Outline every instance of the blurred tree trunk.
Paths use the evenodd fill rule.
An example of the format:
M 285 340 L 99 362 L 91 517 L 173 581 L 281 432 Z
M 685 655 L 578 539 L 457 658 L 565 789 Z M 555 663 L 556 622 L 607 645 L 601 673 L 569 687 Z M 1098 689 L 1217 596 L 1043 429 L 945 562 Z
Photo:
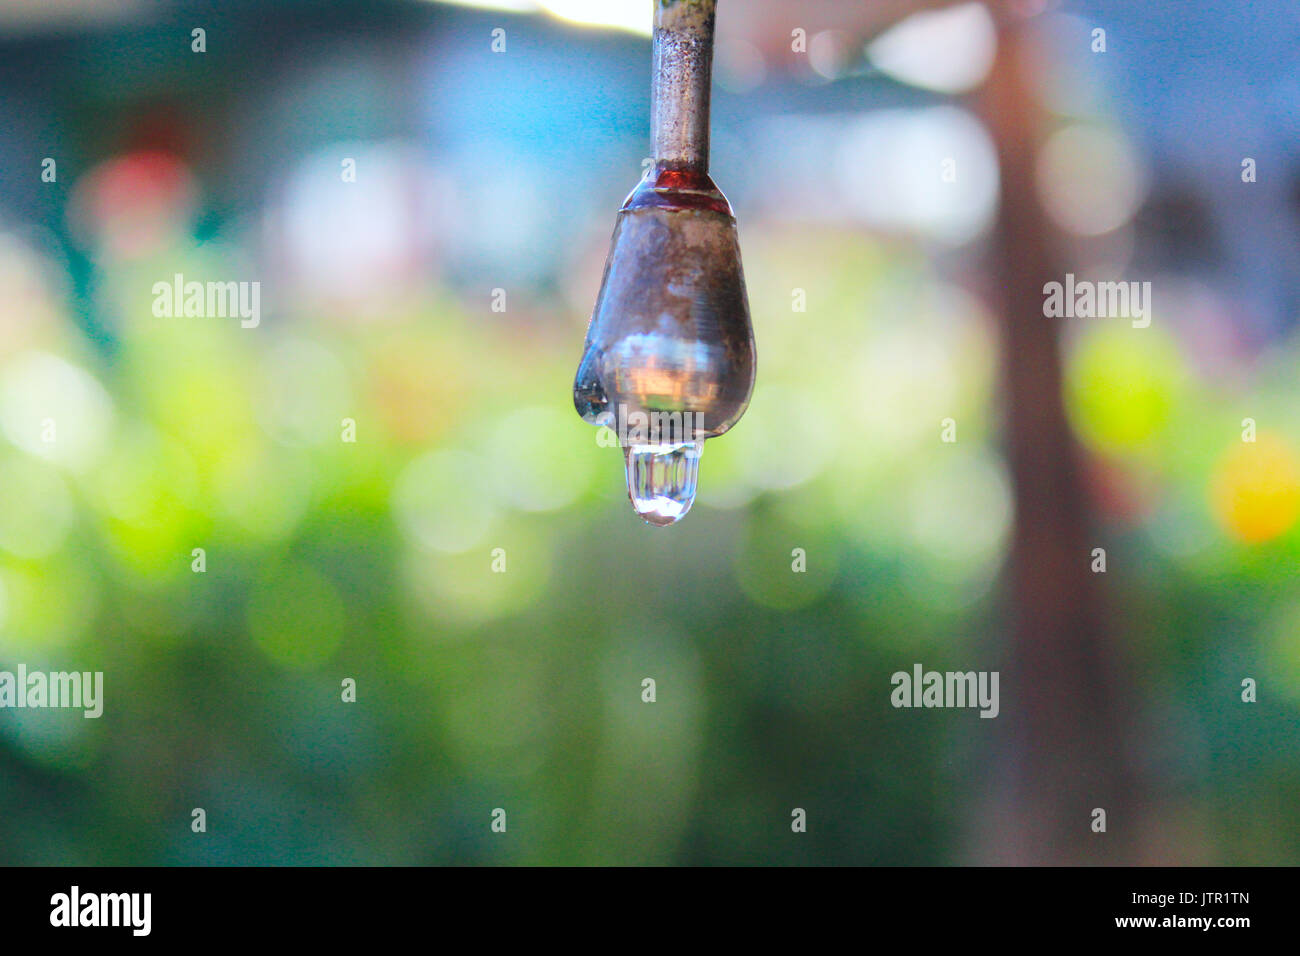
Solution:
M 1004 436 L 1014 487 L 1016 516 L 1006 589 L 1010 607 L 1000 718 L 994 723 L 993 797 L 977 823 L 973 848 L 976 862 L 1039 864 L 1131 861 L 1138 855 L 1130 776 L 1124 768 L 1125 724 L 1116 705 L 1122 696 L 1102 608 L 1104 576 L 1091 572 L 1091 550 L 1103 544 L 1090 535 L 1089 504 L 1079 469 L 1079 456 L 1064 412 L 1058 320 L 1044 317 L 1043 285 L 1073 270 L 1058 260 L 1060 245 L 1035 191 L 1035 161 L 1048 119 L 1035 96 L 1037 60 L 1031 26 L 1009 1 L 996 10 L 999 32 L 997 59 L 980 101 L 983 114 L 995 139 L 1001 174 L 1001 209 L 994 242 L 992 278 L 1002 331 L 1001 390 L 1006 411 Z M 1093 808 L 1105 809 L 1107 833 L 1092 832 Z
M 992 247 L 992 304 L 1000 317 L 1005 444 L 1014 486 L 1016 521 L 1004 587 L 1010 607 L 1001 686 L 1002 716 L 990 722 L 991 792 L 976 816 L 969 863 L 1043 864 L 1161 862 L 1146 857 L 1141 846 L 1138 785 L 1126 762 L 1132 726 L 1117 648 L 1111 643 L 1104 603 L 1104 576 L 1091 573 L 1091 549 L 1106 546 L 1093 535 L 1089 500 L 1080 474 L 1080 455 L 1064 414 L 1059 320 L 1043 316 L 1043 285 L 1075 270 L 1060 260 L 1060 238 L 1039 202 L 1035 179 L 1036 152 L 1047 131 L 1048 116 L 1036 98 L 1036 83 L 1050 66 L 1038 55 L 1030 16 L 1033 0 L 985 0 L 998 23 L 998 52 L 978 107 L 995 140 L 1001 175 L 1001 211 Z M 914 12 L 954 5 L 962 0 L 896 0 L 846 7 L 842 0 L 810 0 L 799 8 L 798 24 L 810 35 L 820 29 L 845 29 L 866 42 Z M 776 0 L 748 3 L 720 3 L 720 29 L 755 43 L 774 56 L 789 46 L 789 6 Z M 1107 832 L 1092 832 L 1093 809 L 1105 810 Z

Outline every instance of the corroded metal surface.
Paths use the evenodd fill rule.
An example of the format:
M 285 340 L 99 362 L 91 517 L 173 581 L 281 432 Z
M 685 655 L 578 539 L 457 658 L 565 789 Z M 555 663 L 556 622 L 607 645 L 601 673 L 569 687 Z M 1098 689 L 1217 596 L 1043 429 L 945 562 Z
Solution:
M 709 146 L 709 106 L 716 6 L 716 0 L 661 0 L 656 6 L 653 55 L 652 117 L 653 145 L 656 161 L 668 167 L 707 170 Z
M 734 217 L 729 204 L 708 176 L 708 108 L 716 0 L 662 0 L 656 5 L 652 122 L 656 164 L 626 200 L 617 220 L 603 278 L 574 386 L 575 407 L 587 422 L 610 424 L 629 415 L 683 414 L 685 432 L 671 436 L 675 441 L 697 441 L 725 433 L 744 414 L 755 380 L 755 352 Z
M 601 288 L 575 383 L 575 404 L 580 414 L 590 422 L 630 413 L 690 412 L 694 422 L 682 440 L 697 440 L 722 434 L 738 420 L 747 404 L 755 380 L 754 348 L 734 218 L 710 209 L 649 207 L 623 210 L 619 215 Z

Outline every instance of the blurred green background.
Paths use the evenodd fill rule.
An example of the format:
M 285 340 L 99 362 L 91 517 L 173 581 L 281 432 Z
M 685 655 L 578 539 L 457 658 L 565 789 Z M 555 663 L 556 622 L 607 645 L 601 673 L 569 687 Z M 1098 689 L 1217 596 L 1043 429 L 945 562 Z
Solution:
M 1017 498 L 1003 449 L 999 329 L 988 257 L 1000 201 L 996 142 L 977 99 L 999 40 L 986 7 L 962 3 L 943 20 L 905 21 L 906 5 L 760 3 L 720 20 L 713 174 L 737 210 L 759 357 L 758 385 L 744 421 L 704 449 L 697 506 L 677 528 L 643 527 L 628 508 L 619 456 L 573 413 L 569 392 L 616 208 L 640 175 L 648 140 L 649 5 L 364 3 L 6 3 L 0 58 L 0 669 L 103 670 L 105 713 L 0 710 L 0 864 L 748 864 L 992 862 L 1005 819 L 996 766 L 1023 688 L 1004 678 L 998 722 L 961 710 L 892 710 L 888 675 L 900 669 L 1009 669 L 1005 576 Z M 1107 569 L 1108 633 L 1123 684 L 1118 744 L 1140 794 L 1104 836 L 1088 832 L 1088 795 L 1068 807 L 1096 859 L 1118 862 L 1293 864 L 1300 849 L 1300 526 L 1300 444 L 1296 117 L 1300 83 L 1293 9 L 1264 3 L 1253 21 L 1165 4 L 1040 4 L 1034 32 L 1050 56 L 1036 82 L 1053 131 L 1035 150 L 1041 201 L 1079 272 L 1154 281 L 1154 321 L 1065 320 L 1062 392 Z M 153 316 L 153 283 L 187 279 L 261 282 L 262 321 Z M 1227 67 L 1190 70 L 1213 20 Z M 1038 862 L 1077 859 L 1067 846 L 1041 845 Z M 1241 182 L 1242 156 L 1260 160 L 1260 183 Z M 1259 681 L 1259 704 L 1241 703 L 1242 678 Z M 790 832 L 794 807 L 808 810 L 808 833 Z M 1096 26 L 1109 30 L 1109 52 L 1090 49 Z M 488 827 L 495 807 L 508 811 L 507 834 Z M 657 680 L 657 703 L 641 702 L 642 678 Z M 207 52 L 192 52 L 191 28 L 205 28 Z M 939 441 L 945 418 L 957 422 L 957 443 Z M 57 181 L 41 181 L 42 158 L 56 159 Z

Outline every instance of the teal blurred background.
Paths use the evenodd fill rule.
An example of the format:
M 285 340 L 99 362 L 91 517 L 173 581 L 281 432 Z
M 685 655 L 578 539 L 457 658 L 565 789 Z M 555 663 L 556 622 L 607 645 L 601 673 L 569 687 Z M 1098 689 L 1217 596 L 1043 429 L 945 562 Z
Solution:
M 758 3 L 720 18 L 712 173 L 737 210 L 759 357 L 759 381 L 746 419 L 704 450 L 697 507 L 677 528 L 643 527 L 627 504 L 619 456 L 574 414 L 569 393 L 616 208 L 639 177 L 648 146 L 649 4 L 357 2 L 5 3 L 0 34 L 0 669 L 103 670 L 105 713 L 0 710 L 0 864 L 886 864 L 998 862 L 1017 813 L 1000 793 L 998 760 L 1016 749 L 1017 682 L 1004 679 L 998 722 L 961 710 L 893 710 L 889 674 L 902 669 L 1014 670 L 1005 574 L 1018 496 L 1005 454 L 996 273 L 988 266 L 1000 204 L 999 148 L 978 94 L 993 67 L 998 28 L 980 3 L 906 22 L 907 5 Z M 1067 319 L 1061 335 L 1064 407 L 1078 447 L 1096 545 L 1106 547 L 1107 658 L 1120 675 L 1115 744 L 1134 783 L 1106 835 L 1089 833 L 1090 794 L 1039 809 L 1077 818 L 1080 846 L 1036 845 L 1035 862 L 1294 863 L 1300 850 L 1300 511 L 1298 22 L 1289 4 L 1256 4 L 1254 20 L 1174 4 L 1039 4 L 1033 33 L 1048 55 L 1035 82 L 1052 131 L 1034 150 L 1038 197 L 1076 272 L 1153 281 L 1153 323 Z M 261 282 L 262 321 L 153 315 L 153 283 L 187 279 Z M 1259 182 L 1241 182 L 1241 157 L 1258 160 Z M 1243 678 L 1259 681 L 1259 704 L 1241 703 Z M 808 832 L 791 833 L 791 809 L 807 809 Z M 1223 61 L 1204 60 L 1210 23 Z M 489 828 L 496 807 L 508 811 L 507 834 Z M 206 29 L 206 53 L 191 50 L 191 28 Z M 657 703 L 641 702 L 644 677 L 657 681 Z M 1111 49 L 1089 48 L 1100 25 Z

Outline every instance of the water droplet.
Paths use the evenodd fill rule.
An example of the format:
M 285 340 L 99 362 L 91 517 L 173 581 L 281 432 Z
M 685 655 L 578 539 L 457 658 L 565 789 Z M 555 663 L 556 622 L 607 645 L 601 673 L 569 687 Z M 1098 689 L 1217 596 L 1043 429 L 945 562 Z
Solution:
M 632 444 L 625 448 L 627 481 L 629 496 L 638 515 L 648 523 L 657 526 L 671 525 L 685 516 L 693 504 L 697 489 L 699 461 L 703 448 L 703 440 L 670 444 Z

